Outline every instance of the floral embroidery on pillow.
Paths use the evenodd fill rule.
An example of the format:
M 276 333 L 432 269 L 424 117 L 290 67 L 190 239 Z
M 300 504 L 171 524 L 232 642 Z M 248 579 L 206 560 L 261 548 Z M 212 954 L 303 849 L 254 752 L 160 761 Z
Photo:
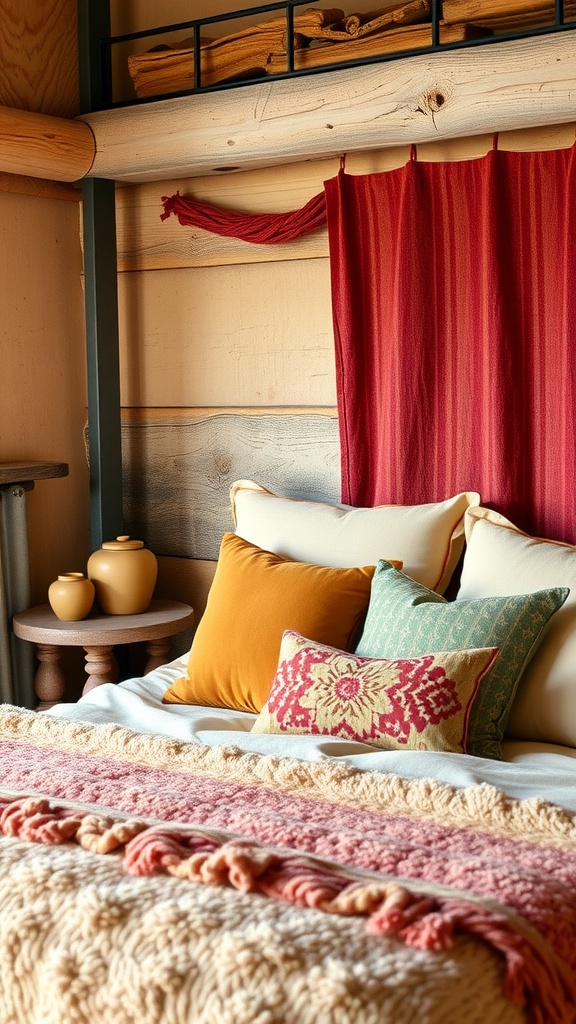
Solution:
M 427 654 L 419 657 L 398 659 L 374 659 L 351 654 L 307 640 L 294 631 L 286 631 L 283 636 L 278 667 L 268 699 L 253 728 L 255 732 L 298 733 L 337 736 L 389 749 L 419 749 L 465 751 L 469 710 L 484 675 L 494 662 L 497 652 L 494 648 Z

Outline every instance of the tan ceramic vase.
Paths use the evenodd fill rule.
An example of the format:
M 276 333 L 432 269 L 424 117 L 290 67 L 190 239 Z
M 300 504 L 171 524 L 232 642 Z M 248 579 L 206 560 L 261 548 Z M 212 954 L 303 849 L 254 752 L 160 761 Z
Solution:
M 79 571 L 60 575 L 50 586 L 48 590 L 48 599 L 54 613 L 61 621 L 78 621 L 84 619 L 90 612 L 94 603 L 95 591 L 94 584 Z
M 94 584 L 97 602 L 102 612 L 113 615 L 123 615 L 136 614 L 146 611 L 150 603 L 156 582 L 158 568 L 156 556 L 145 547 L 143 541 L 132 539 L 124 534 L 112 541 L 104 542 L 101 548 L 93 553 L 88 560 L 88 575 Z

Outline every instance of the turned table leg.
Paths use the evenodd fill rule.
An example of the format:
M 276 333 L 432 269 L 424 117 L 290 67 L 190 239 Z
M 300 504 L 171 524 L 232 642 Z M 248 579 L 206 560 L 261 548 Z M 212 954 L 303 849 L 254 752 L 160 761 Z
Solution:
M 147 641 L 145 647 L 147 655 L 147 661 L 144 670 L 145 674 L 167 663 L 170 647 L 170 639 L 163 638 Z
M 83 688 L 83 696 L 92 689 L 102 684 L 116 681 L 118 677 L 118 667 L 113 648 L 109 646 L 85 646 L 85 663 L 87 679 Z
M 34 688 L 39 701 L 36 710 L 44 710 L 60 703 L 65 691 L 65 678 L 60 659 L 60 651 L 58 647 L 53 645 L 36 643 L 36 651 L 39 665 L 35 675 Z

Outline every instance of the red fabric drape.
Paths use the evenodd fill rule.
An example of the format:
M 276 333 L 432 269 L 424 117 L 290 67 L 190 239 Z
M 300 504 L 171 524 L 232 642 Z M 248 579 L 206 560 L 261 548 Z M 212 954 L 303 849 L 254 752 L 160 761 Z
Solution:
M 465 489 L 479 490 L 484 503 L 502 512 L 530 533 L 576 542 L 575 434 L 576 348 L 576 153 L 573 149 L 539 153 L 491 152 L 483 159 L 450 163 L 424 163 L 415 160 L 393 172 L 362 176 L 339 175 L 326 183 L 342 462 L 342 500 L 354 505 L 433 502 Z
M 238 238 L 248 242 L 262 244 L 277 244 L 294 240 L 302 235 L 325 225 L 326 221 L 325 195 L 323 191 L 311 199 L 299 210 L 275 214 L 257 214 L 223 209 L 182 196 L 178 193 L 170 197 L 161 197 L 164 209 L 160 219 L 164 220 L 174 213 L 182 225 L 198 227 L 223 236 Z

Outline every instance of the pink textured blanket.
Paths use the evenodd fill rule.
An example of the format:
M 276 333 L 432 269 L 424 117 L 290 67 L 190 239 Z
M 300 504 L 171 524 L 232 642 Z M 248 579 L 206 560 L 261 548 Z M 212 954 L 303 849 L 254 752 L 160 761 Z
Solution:
M 205 748 L 109 726 L 78 724 L 5 707 L 0 712 L 0 827 L 3 834 L 40 843 L 74 843 L 92 852 L 121 854 L 126 873 L 142 876 L 163 873 L 193 882 L 225 885 L 341 915 L 364 915 L 371 933 L 392 934 L 408 945 L 425 949 L 449 948 L 458 933 L 473 935 L 499 951 L 505 963 L 504 982 L 509 999 L 527 1007 L 528 1019 L 539 1024 L 568 1024 L 576 1019 L 576 816 L 539 801 L 517 801 L 486 785 L 459 791 L 443 784 L 360 772 L 346 766 L 244 754 L 230 748 Z

